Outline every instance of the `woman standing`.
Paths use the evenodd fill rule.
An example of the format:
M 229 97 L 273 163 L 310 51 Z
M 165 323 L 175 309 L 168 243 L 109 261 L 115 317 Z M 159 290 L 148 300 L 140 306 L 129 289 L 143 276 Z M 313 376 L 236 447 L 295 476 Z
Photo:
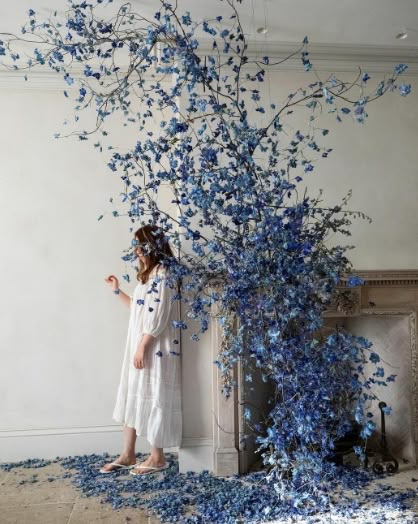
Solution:
M 139 281 L 131 298 L 119 289 L 118 279 L 112 274 L 105 280 L 124 304 L 131 308 L 126 345 L 119 386 L 112 418 L 124 424 L 124 448 L 120 456 L 113 462 L 105 465 L 99 471 L 103 473 L 108 473 L 116 469 L 125 468 L 131 469 L 131 474 L 141 474 L 152 473 L 168 467 L 164 454 L 164 447 L 180 446 L 182 433 L 181 388 L 180 335 L 173 322 L 180 321 L 179 300 L 172 300 L 177 291 L 167 278 L 169 269 L 164 266 L 164 261 L 174 257 L 168 242 L 161 231 L 156 226 L 146 225 L 135 231 L 136 250 L 141 264 L 137 277 Z M 143 462 L 135 466 L 136 462 L 135 444 L 136 436 L 145 436 L 151 445 L 151 455 Z

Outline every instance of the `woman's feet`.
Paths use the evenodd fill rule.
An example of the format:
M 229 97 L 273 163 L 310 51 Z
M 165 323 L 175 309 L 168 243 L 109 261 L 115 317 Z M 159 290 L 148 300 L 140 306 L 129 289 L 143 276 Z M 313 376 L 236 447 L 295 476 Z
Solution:
M 146 460 L 141 463 L 137 464 L 130 473 L 137 475 L 138 474 L 145 474 L 153 472 L 157 469 L 163 468 L 167 465 L 166 460 L 164 456 L 154 457 L 151 454 Z
M 115 465 L 116 464 L 117 464 L 125 466 L 132 466 L 136 464 L 136 456 L 134 455 L 129 455 L 121 454 L 118 458 L 111 463 L 106 464 L 99 470 L 102 472 L 107 473 L 117 469 L 122 469 Z

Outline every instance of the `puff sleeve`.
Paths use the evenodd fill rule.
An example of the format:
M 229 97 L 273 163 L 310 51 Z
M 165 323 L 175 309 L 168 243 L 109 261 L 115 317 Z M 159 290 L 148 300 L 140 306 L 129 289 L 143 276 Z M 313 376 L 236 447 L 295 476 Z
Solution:
M 151 279 L 149 287 L 147 291 L 147 297 L 145 301 L 145 308 L 142 334 L 148 334 L 156 338 L 161 334 L 168 324 L 169 320 L 173 301 L 172 298 L 174 295 L 174 289 L 170 285 L 164 275 L 160 273 L 157 277 Z

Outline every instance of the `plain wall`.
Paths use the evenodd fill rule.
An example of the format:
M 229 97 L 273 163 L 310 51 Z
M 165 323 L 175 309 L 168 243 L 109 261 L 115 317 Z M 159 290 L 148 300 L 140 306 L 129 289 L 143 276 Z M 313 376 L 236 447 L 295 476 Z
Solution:
M 0 336 L 1 363 L 0 370 L 0 461 L 104 451 L 118 452 L 122 441 L 121 426 L 111 420 L 123 357 L 129 312 L 112 293 L 103 279 L 111 273 L 119 276 L 123 290 L 131 293 L 135 284 L 132 270 L 130 284 L 122 279 L 128 268 L 121 258 L 122 250 L 130 245 L 129 221 L 127 217 L 113 218 L 109 198 L 118 199 L 122 189 L 118 176 L 107 169 L 106 160 L 89 142 L 80 142 L 76 138 L 57 140 L 52 135 L 62 130 L 62 120 L 72 117 L 72 105 L 60 89 L 23 87 L 18 89 L 4 81 L 0 90 L 0 102 L 3 109 L 0 136 L 1 167 L 0 190 L 1 271 L 2 277 Z M 356 269 L 417 268 L 418 248 L 416 200 L 418 191 L 416 135 L 418 131 L 418 97 L 416 89 L 406 99 L 392 93 L 370 106 L 368 122 L 364 125 L 347 122 L 340 124 L 329 118 L 330 135 L 325 139 L 334 152 L 307 176 L 311 190 L 323 187 L 325 202 L 338 202 L 349 188 L 353 188 L 352 209 L 358 209 L 373 217 L 373 224 L 356 221 L 349 243 L 357 246 L 351 257 Z M 183 377 L 186 438 L 211 438 L 212 426 L 210 380 L 212 363 L 208 336 L 192 347 L 190 342 L 184 342 L 184 353 L 187 357 Z M 278 98 L 308 80 L 304 73 L 286 71 L 271 74 L 270 90 Z M 116 135 L 116 141 L 136 138 L 126 129 L 126 135 Z M 138 439 L 138 451 L 149 449 L 145 439 Z M 295 129 L 306 120 L 302 117 L 295 117 Z M 414 76 L 405 80 L 416 84 Z
M 322 98 L 323 113 L 313 122 L 319 129 L 315 134 L 318 145 L 333 149 L 327 159 L 307 148 L 306 157 L 315 159 L 313 171 L 304 175 L 304 181 L 299 184 L 301 195 L 306 185 L 310 196 L 317 196 L 319 189 L 323 189 L 323 206 L 335 206 L 352 188 L 352 194 L 347 209 L 363 212 L 372 219 L 372 224 L 362 219 L 353 219 L 350 236 L 334 235 L 328 239 L 330 243 L 356 246 L 347 253 L 355 269 L 410 269 L 418 267 L 418 210 L 417 206 L 418 188 L 418 150 L 416 143 L 418 132 L 418 85 L 416 76 L 403 74 L 398 79 L 398 83 L 412 84 L 412 92 L 404 98 L 398 92 L 388 93 L 367 105 L 366 110 L 369 116 L 364 124 L 354 121 L 350 115 L 340 123 L 336 121 L 336 114 L 327 112 L 337 106 L 343 107 L 348 105 L 342 100 L 333 105 L 327 105 Z M 260 90 L 265 102 L 266 114 L 254 114 L 254 121 L 264 125 L 271 120 L 270 103 L 276 103 L 279 108 L 286 101 L 287 95 L 319 79 L 311 72 L 272 71 L 263 85 L 247 84 Z M 285 147 L 298 129 L 304 135 L 308 135 L 308 119 L 310 112 L 303 107 L 291 107 L 293 114 L 281 118 L 286 133 L 278 134 Z M 383 73 L 370 73 L 371 78 L 364 92 L 370 94 L 384 76 Z M 356 78 L 357 72 L 336 73 L 337 78 L 348 83 Z M 332 71 L 320 71 L 319 76 L 324 81 L 331 75 Z M 355 88 L 348 96 L 355 100 L 359 97 L 359 91 Z M 327 136 L 321 136 L 321 128 L 330 130 Z M 295 176 L 302 173 L 295 169 L 290 172 Z M 388 69 L 386 77 L 392 72 Z

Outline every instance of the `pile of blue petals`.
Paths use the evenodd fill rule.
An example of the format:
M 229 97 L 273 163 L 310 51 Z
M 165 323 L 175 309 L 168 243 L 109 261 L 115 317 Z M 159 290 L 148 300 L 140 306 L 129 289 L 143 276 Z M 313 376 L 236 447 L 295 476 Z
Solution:
M 100 497 L 101 502 L 110 504 L 113 509 L 128 508 L 140 508 L 145 509 L 163 522 L 196 523 L 201 524 L 213 523 L 232 524 L 270 522 L 303 522 L 307 524 L 326 522 L 331 518 L 333 522 L 367 522 L 371 524 L 379 524 L 395 520 L 404 524 L 412 524 L 417 521 L 410 509 L 411 503 L 418 498 L 418 489 L 396 489 L 380 483 L 380 479 L 373 474 L 352 466 L 340 467 L 339 481 L 332 484 L 328 493 L 324 493 L 322 507 L 316 506 L 312 515 L 307 508 L 295 507 L 291 501 L 280 501 L 272 488 L 267 485 L 264 471 L 224 478 L 216 477 L 208 471 L 179 474 L 177 455 L 168 453 L 169 469 L 157 474 L 132 477 L 126 470 L 120 470 L 104 475 L 99 472 L 100 467 L 116 457 L 105 453 L 59 458 L 54 460 L 30 459 L 20 462 L 0 464 L 0 468 L 8 472 L 16 467 L 33 468 L 45 467 L 52 463 L 59 463 L 66 471 L 63 475 L 48 478 L 49 481 L 69 478 L 84 497 Z M 144 460 L 146 456 L 137 453 L 137 461 Z

